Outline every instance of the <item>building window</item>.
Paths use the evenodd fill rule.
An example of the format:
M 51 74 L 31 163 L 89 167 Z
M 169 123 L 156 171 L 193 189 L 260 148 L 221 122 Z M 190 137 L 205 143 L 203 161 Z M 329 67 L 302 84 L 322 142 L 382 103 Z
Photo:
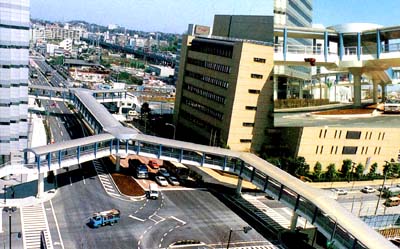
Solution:
M 370 132 L 369 139 L 370 140 L 372 136 L 372 132 Z
M 327 130 L 325 130 L 324 133 L 324 138 L 326 138 Z
M 366 147 L 365 153 L 366 155 L 368 151 L 368 147 Z
M 384 133 L 383 131 L 382 140 L 384 140 L 385 135 L 385 131 Z
M 257 110 L 257 107 L 255 106 L 246 106 L 245 109 L 248 110 Z
M 260 90 L 253 89 L 249 89 L 248 92 L 248 93 L 253 94 L 260 94 Z
M 241 124 L 245 127 L 254 127 L 254 123 L 250 123 L 244 122 Z
M 240 139 L 240 143 L 251 143 L 251 139 Z
M 357 148 L 359 147 L 355 146 L 344 146 L 342 152 L 342 154 L 356 154 L 357 152 Z
M 342 131 L 340 129 L 339 136 L 339 140 L 341 137 Z
M 379 132 L 378 136 L 378 140 L 380 140 L 381 134 L 381 132 Z
M 219 120 L 222 120 L 223 118 L 223 113 L 220 112 L 215 110 L 214 109 L 199 103 L 195 101 L 185 97 L 182 98 L 182 103 L 183 103 L 190 107 L 206 114 L 210 116 Z
M 233 52 L 233 45 L 227 45 L 223 44 L 206 42 L 196 39 L 193 39 L 191 45 L 190 50 L 193 51 L 209 54 L 215 55 L 223 57 L 232 58 Z
M 229 87 L 229 82 L 211 77 L 209 76 L 201 75 L 201 74 L 189 71 L 185 71 L 185 76 L 193 78 L 209 84 L 224 88 L 226 88 L 225 89 Z
M 322 135 L 322 131 L 323 131 L 321 128 L 319 135 L 319 137 L 320 139 Z
M 324 146 L 321 146 L 320 153 L 321 155 L 323 152 L 323 150 Z
M 316 149 L 315 154 L 318 154 L 319 146 L 317 146 Z
M 257 74 L 251 74 L 251 78 L 260 79 L 264 78 L 263 77 L 263 75 Z
M 337 130 L 335 130 L 334 138 L 336 139 L 337 134 Z
M 216 71 L 228 74 L 231 72 L 231 67 L 226 65 L 215 63 L 210 62 L 196 59 L 192 58 L 187 58 L 187 63 L 193 65 L 205 68 Z
M 331 146 L 331 149 L 330 154 L 332 154 L 334 149 L 334 146 Z
M 360 139 L 361 135 L 361 131 L 347 131 L 346 135 L 346 139 Z
M 259 58 L 255 57 L 254 60 L 254 62 L 265 63 L 266 61 L 267 60 L 263 58 Z
M 365 141 L 368 137 L 368 132 L 366 132 L 365 137 Z
M 221 104 L 225 104 L 225 97 L 218 95 L 206 90 L 194 86 L 185 82 L 184 84 L 184 88 L 188 91 L 206 98 L 210 100 L 214 101 Z
M 335 154 L 337 154 L 338 149 L 338 145 L 337 147 L 336 145 Z

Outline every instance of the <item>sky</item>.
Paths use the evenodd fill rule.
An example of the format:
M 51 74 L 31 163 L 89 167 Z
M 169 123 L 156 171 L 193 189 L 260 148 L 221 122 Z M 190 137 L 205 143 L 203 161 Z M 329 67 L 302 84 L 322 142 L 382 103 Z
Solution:
M 136 30 L 149 31 L 157 31 L 175 33 L 183 33 L 190 23 L 212 26 L 214 14 L 273 15 L 273 0 L 148 0 L 50 0 L 31 0 L 31 17 L 54 21 L 82 20 L 102 25 L 115 24 Z M 313 22 L 327 26 L 353 22 L 368 22 L 388 26 L 400 24 L 397 13 L 399 8 L 399 0 L 313 0 Z

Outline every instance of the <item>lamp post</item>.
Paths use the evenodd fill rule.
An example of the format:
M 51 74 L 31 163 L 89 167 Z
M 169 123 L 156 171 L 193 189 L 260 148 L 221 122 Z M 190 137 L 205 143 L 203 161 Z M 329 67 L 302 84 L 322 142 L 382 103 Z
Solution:
M 247 233 L 251 230 L 253 229 L 249 226 L 245 226 L 241 229 L 239 229 L 235 230 L 231 228 L 229 234 L 228 238 L 227 247 L 225 248 L 229 249 L 230 242 L 233 230 L 234 231 L 244 231 L 242 232 Z
M 336 220 L 335 221 L 334 226 L 331 234 L 330 239 L 331 240 L 327 241 L 327 248 L 333 248 L 334 240 L 333 241 L 336 232 L 337 226 L 337 217 L 335 216 L 332 217 Z M 328 218 L 333 218 L 330 216 L 328 216 Z
M 173 140 L 175 140 L 176 130 L 176 126 L 173 124 L 169 123 L 165 123 L 166 126 L 170 126 L 173 127 L 174 131 L 173 129 Z
M 6 213 L 7 211 L 9 215 L 9 249 L 13 248 L 12 247 L 12 228 L 11 217 L 11 213 L 16 211 L 16 207 L 6 207 L 3 209 Z
M 352 166 L 350 174 L 353 182 L 351 190 L 353 190 L 355 182 L 354 175 L 354 171 L 356 168 L 356 163 L 354 162 L 352 162 Z
M 380 189 L 377 203 L 376 208 L 374 214 L 375 216 L 377 213 L 380 201 L 383 188 L 384 188 L 387 174 L 388 169 L 389 170 L 387 166 L 385 171 L 384 169 L 384 179 L 382 185 Z M 385 161 L 385 165 L 388 166 L 390 163 L 391 162 Z

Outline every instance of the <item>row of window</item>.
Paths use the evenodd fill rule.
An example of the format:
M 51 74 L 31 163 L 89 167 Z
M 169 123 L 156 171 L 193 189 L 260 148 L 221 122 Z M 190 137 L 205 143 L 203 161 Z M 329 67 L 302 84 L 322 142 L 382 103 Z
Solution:
M 1 24 L 0 22 L 0 28 L 4 28 L 15 29 L 28 30 L 31 28 L 28 26 L 19 26 L 13 25 Z
M 246 106 L 245 109 L 248 110 L 255 110 L 256 112 L 257 108 L 256 106 Z
M 347 130 L 345 139 L 360 139 L 361 137 L 362 132 L 360 131 L 348 131 Z M 319 138 L 326 138 L 327 133 L 327 129 L 321 129 L 319 134 Z M 334 139 L 338 138 L 339 139 L 341 138 L 342 132 L 341 130 L 335 130 L 334 137 Z M 369 131 L 365 133 L 364 139 L 367 140 L 367 139 L 371 140 L 373 131 Z M 380 132 L 379 131 L 377 140 L 381 140 L 383 141 L 385 137 L 385 132 Z
M 223 118 L 223 113 L 220 112 L 215 110 L 214 109 L 204 105 L 192 100 L 185 97 L 183 97 L 182 100 L 183 103 L 191 107 L 208 115 L 219 120 L 222 120 Z
M 198 66 L 216 71 L 229 74 L 231 71 L 231 67 L 229 66 L 217 63 L 214 63 L 206 61 L 196 59 L 192 58 L 188 58 L 187 61 L 188 64 L 192 64 L 193 65 Z
M 208 123 L 198 118 L 190 113 L 187 112 L 183 110 L 180 110 L 179 115 L 180 117 L 185 119 L 189 121 L 194 124 L 200 128 L 208 130 L 214 129 L 215 130 L 216 128 Z
M 244 122 L 241 124 L 245 127 L 254 127 L 254 123 Z
M 0 139 L 0 143 L 10 143 L 12 141 L 17 141 L 21 139 L 28 139 L 28 137 L 26 136 L 20 136 L 17 138 L 11 138 L 8 140 L 4 140 Z
M 28 65 L 0 65 L 0 68 L 10 69 L 13 68 L 28 68 Z
M 229 83 L 226 81 L 207 76 L 193 72 L 189 71 L 185 71 L 185 76 L 186 76 L 203 81 L 203 82 L 207 83 L 224 88 L 228 88 L 229 87 Z
M 29 49 L 29 46 L 25 46 L 11 45 L 1 45 L 0 43 L 0 49 Z
M 28 83 L 19 83 L 17 84 L 0 84 L 0 88 L 4 88 L 19 87 L 23 86 L 27 87 L 28 85 Z
M 211 43 L 207 42 L 203 42 L 195 39 L 194 41 L 193 39 L 190 49 L 192 51 L 194 51 L 209 54 L 225 57 L 230 58 L 232 58 L 233 52 L 233 46 L 229 45 Z
M 295 9 L 298 14 L 300 15 L 306 20 L 310 23 L 312 22 L 312 18 L 308 15 L 298 6 L 297 5 L 295 2 L 296 1 L 289 1 L 289 6 L 290 6 L 294 9 Z
M 17 102 L 3 103 L 0 103 L 0 107 L 9 107 L 13 105 L 21 105 L 23 104 L 28 105 L 28 101 L 21 101 Z
M 358 148 L 357 146 L 343 146 L 342 150 L 342 154 L 345 155 L 353 155 L 357 154 Z M 317 145 L 316 147 L 315 154 L 322 154 L 324 150 L 324 146 L 319 146 Z M 337 154 L 339 146 L 331 146 L 330 154 Z M 366 155 L 368 152 L 368 148 L 370 148 L 366 146 L 362 146 L 360 155 Z M 375 147 L 374 154 L 375 155 L 379 155 L 381 151 L 381 147 Z
M 226 100 L 225 97 L 215 94 L 209 91 L 205 90 L 201 88 L 196 87 L 185 82 L 184 85 L 184 86 L 188 91 L 196 94 L 211 100 L 224 105 Z

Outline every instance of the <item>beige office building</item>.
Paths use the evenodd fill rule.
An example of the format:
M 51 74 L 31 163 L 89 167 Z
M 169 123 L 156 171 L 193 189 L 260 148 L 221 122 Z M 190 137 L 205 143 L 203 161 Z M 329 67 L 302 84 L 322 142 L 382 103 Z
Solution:
M 174 121 L 177 126 L 177 134 L 179 139 L 189 140 L 216 146 L 229 146 L 232 150 L 243 151 L 258 151 L 265 140 L 265 128 L 273 126 L 273 48 L 271 44 L 237 39 L 215 38 L 184 36 L 182 42 L 180 68 L 178 77 Z

